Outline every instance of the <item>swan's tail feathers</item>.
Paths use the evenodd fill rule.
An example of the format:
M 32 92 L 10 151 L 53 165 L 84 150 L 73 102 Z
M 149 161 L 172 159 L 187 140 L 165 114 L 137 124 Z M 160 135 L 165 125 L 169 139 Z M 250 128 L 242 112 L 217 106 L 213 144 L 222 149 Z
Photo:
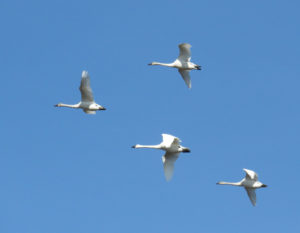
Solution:
M 96 114 L 96 112 L 94 111 L 86 110 L 82 110 L 87 114 Z
M 203 68 L 199 65 L 197 65 L 194 67 L 198 70 L 201 70 Z

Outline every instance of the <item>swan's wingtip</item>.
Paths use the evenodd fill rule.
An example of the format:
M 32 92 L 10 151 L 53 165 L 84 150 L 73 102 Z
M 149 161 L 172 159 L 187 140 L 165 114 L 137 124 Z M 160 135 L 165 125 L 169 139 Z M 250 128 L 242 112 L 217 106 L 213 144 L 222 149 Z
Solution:
M 190 48 L 192 47 L 192 45 L 188 43 L 184 42 L 185 43 L 181 43 L 178 45 L 179 47 L 186 46 Z
M 82 76 L 83 78 L 87 78 L 89 76 L 88 71 L 84 70 L 82 72 Z
M 165 177 L 166 182 L 170 182 L 172 178 L 173 177 Z

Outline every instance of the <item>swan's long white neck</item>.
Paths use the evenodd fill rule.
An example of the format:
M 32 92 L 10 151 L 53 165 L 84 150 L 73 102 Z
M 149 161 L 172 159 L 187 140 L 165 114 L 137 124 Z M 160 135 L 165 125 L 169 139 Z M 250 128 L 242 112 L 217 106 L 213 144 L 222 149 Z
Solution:
M 216 184 L 225 185 L 240 186 L 241 186 L 241 182 L 227 182 L 221 181 Z
M 156 145 L 141 145 L 137 144 L 136 146 L 135 144 L 135 148 L 148 148 L 157 149 L 161 149 L 161 145 L 160 144 Z
M 75 108 L 79 108 L 79 104 L 70 105 L 68 104 L 59 103 L 58 105 L 57 103 L 57 107 L 64 107 Z
M 149 65 L 157 65 L 169 67 L 174 67 L 174 63 L 163 63 L 157 62 L 153 62 Z

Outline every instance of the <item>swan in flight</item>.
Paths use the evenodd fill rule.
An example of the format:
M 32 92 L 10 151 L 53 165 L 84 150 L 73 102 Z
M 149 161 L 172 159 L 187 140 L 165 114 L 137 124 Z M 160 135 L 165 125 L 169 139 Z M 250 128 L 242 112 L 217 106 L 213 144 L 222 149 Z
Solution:
M 201 70 L 201 66 L 198 65 L 191 62 L 190 63 L 191 57 L 191 52 L 190 48 L 193 47 L 189 44 L 187 43 L 183 43 L 178 45 L 180 52 L 179 57 L 172 63 L 167 63 L 153 62 L 147 65 L 157 65 L 171 67 L 177 68 L 178 70 L 185 82 L 189 89 L 190 87 L 191 89 L 191 81 L 190 74 L 190 70 Z
M 100 105 L 96 103 L 95 103 L 91 87 L 90 86 L 90 77 L 87 71 L 84 70 L 82 73 L 81 83 L 79 89 L 81 93 L 81 101 L 77 104 L 71 105 L 60 103 L 59 103 L 53 106 L 58 107 L 64 107 L 75 108 L 79 108 L 83 109 L 84 112 L 88 114 L 96 114 L 96 111 L 99 110 L 106 110 L 105 108 Z
M 181 146 L 180 143 L 181 142 L 179 138 L 173 136 L 168 134 L 162 134 L 163 141 L 160 144 L 156 145 L 140 145 L 138 144 L 131 147 L 134 148 L 147 148 L 160 149 L 166 151 L 166 153 L 162 156 L 162 160 L 164 168 L 164 172 L 166 180 L 168 181 L 172 178 L 174 170 L 174 164 L 177 159 L 178 159 L 180 152 L 190 152 L 190 149 L 186 147 Z
M 225 182 L 221 181 L 216 184 L 225 185 L 241 186 L 244 187 L 249 197 L 251 202 L 255 207 L 256 203 L 256 195 L 255 190 L 258 188 L 266 187 L 268 186 L 264 184 L 259 181 L 258 180 L 258 175 L 254 171 L 247 169 L 242 169 L 245 171 L 246 175 L 244 179 L 243 179 L 239 182 L 231 183 L 233 182 Z

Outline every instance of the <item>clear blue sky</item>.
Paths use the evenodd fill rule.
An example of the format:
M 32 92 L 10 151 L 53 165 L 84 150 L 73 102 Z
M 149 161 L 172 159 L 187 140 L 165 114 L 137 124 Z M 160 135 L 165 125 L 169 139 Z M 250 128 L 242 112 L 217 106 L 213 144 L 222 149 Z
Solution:
M 1 137 L 0 160 L 0 232 L 7 233 L 136 233 L 196 233 L 269 232 L 276 233 L 300 231 L 299 215 L 300 122 L 300 52 L 299 1 L 254 0 L 250 1 L 138 1 L 21 1 L 5 0 L 0 2 L 0 24 L 1 28 L 0 47 L 1 81 Z M 180 137 L 183 145 L 191 148 L 192 154 L 182 154 L 176 164 L 173 180 L 168 183 L 164 179 L 161 158 L 163 151 L 131 149 L 132 144 L 155 144 L 161 141 L 161 133 L 168 133 Z M 151 61 L 172 62 L 178 55 L 178 43 L 187 42 L 192 44 L 192 61 L 202 66 L 204 70 L 191 72 L 193 88 L 188 90 L 176 69 L 146 66 Z M 62 102 L 74 104 L 81 98 L 78 88 L 83 68 L 89 71 L 96 101 L 108 109 L 95 115 L 87 115 L 79 110 L 53 108 L 54 103 Z M 218 180 L 238 181 L 244 177 L 243 168 L 254 169 L 268 188 L 257 190 L 257 206 L 253 208 L 245 192 L 240 188 L 215 185 Z

